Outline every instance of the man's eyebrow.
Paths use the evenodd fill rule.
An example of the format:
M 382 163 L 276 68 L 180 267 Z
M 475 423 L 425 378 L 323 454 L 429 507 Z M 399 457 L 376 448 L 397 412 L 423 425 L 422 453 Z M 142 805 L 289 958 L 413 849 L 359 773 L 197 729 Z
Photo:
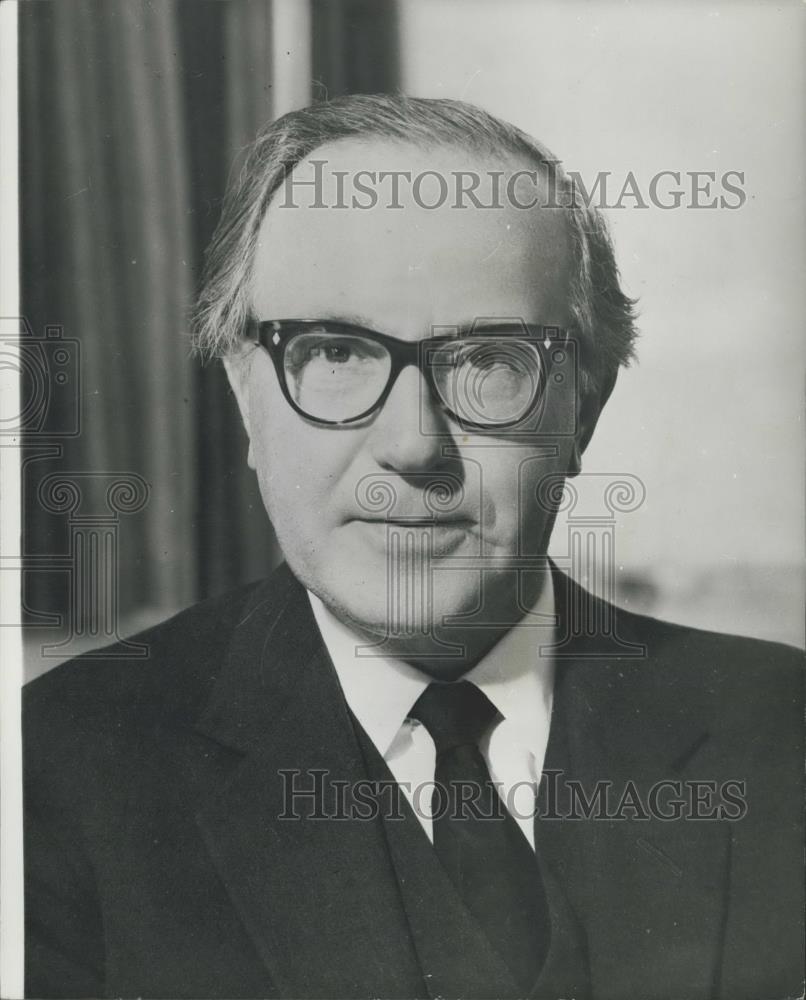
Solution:
M 326 321 L 346 324 L 365 328 L 371 330 L 382 332 L 380 325 L 375 322 L 370 318 L 362 314 L 356 313 L 344 313 L 343 312 L 326 312 L 316 318 Z
M 517 317 L 509 318 L 476 318 L 458 323 L 454 326 L 460 336 L 465 336 L 471 334 L 493 334 L 520 328 L 525 331 L 529 325 L 522 319 Z
M 527 325 L 521 318 L 485 318 L 473 317 L 466 320 L 448 324 L 434 322 L 428 329 L 423 331 L 423 336 L 450 334 L 461 337 L 473 334 L 494 334 L 498 332 L 510 331 L 521 326 L 525 329 Z M 385 325 L 363 314 L 333 310 L 324 312 L 316 318 L 321 320 L 361 327 L 376 332 L 394 334 Z

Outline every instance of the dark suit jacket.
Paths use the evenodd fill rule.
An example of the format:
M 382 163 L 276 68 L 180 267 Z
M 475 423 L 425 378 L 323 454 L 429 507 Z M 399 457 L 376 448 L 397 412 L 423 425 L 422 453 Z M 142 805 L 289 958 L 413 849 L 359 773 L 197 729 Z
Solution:
M 288 820 L 285 769 L 319 769 L 349 784 L 386 768 L 349 712 L 301 586 L 284 566 L 271 579 L 189 609 L 138 638 L 151 646 L 149 659 L 80 658 L 29 684 L 24 693 L 27 996 L 263 997 L 375 997 L 501 995 L 512 988 L 452 892 L 417 821 Z M 802 989 L 802 654 L 784 646 L 697 631 L 614 610 L 559 576 L 560 640 L 554 709 L 546 768 L 562 772 L 560 804 L 566 779 L 610 782 L 617 798 L 631 781 L 644 804 L 657 781 L 745 782 L 745 818 L 665 820 L 628 809 L 605 818 L 537 820 L 538 853 L 551 899 L 553 942 L 539 994 L 604 998 L 768 998 L 798 995 Z

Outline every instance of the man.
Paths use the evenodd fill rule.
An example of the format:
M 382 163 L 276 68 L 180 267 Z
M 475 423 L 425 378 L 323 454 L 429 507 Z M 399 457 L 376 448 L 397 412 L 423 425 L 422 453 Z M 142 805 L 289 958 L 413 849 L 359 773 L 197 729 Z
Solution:
M 782 997 L 802 990 L 800 654 L 782 646 L 696 631 L 621 612 L 584 592 L 550 565 L 545 556 L 563 479 L 574 474 L 634 338 L 632 303 L 622 292 L 604 222 L 577 200 L 552 155 L 516 129 L 460 102 L 365 96 L 341 99 L 286 116 L 260 134 L 223 208 L 197 316 L 198 346 L 223 357 L 249 438 L 249 457 L 287 563 L 268 580 L 190 609 L 139 638 L 151 648 L 148 662 L 76 661 L 31 684 L 26 693 L 27 992 L 30 996 L 294 997 Z

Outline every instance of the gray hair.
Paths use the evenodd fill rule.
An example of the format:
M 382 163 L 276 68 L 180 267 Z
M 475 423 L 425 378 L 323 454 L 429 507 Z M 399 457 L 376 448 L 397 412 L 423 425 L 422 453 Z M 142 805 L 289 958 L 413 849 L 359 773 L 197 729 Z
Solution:
M 375 136 L 423 144 L 460 145 L 470 150 L 524 155 L 547 173 L 561 209 L 567 213 L 573 256 L 569 306 L 573 320 L 572 334 L 580 341 L 582 389 L 607 394 L 620 367 L 633 359 L 636 334 L 634 301 L 623 293 L 606 220 L 594 206 L 579 204 L 572 182 L 548 149 L 523 131 L 466 102 L 446 99 L 426 99 L 390 94 L 374 95 L 348 95 L 292 112 L 263 127 L 248 150 L 241 171 L 231 179 L 224 201 L 221 218 L 208 249 L 203 283 L 193 316 L 193 339 L 196 349 L 206 357 L 225 356 L 237 348 L 250 314 L 250 280 L 260 226 L 272 196 L 295 166 L 323 144 L 342 139 Z

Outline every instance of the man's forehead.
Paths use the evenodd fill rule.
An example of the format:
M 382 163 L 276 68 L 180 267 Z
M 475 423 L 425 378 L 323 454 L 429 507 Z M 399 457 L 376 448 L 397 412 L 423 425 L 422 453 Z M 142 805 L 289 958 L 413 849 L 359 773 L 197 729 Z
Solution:
M 557 312 L 560 288 L 565 292 L 571 252 L 566 220 L 561 210 L 546 207 L 546 179 L 533 162 L 507 155 L 485 155 L 462 147 L 435 144 L 424 147 L 407 142 L 367 138 L 342 140 L 319 147 L 292 171 L 288 182 L 276 191 L 260 227 L 253 271 L 253 303 L 258 314 L 276 315 L 287 295 L 299 295 L 301 284 L 316 285 L 319 297 L 372 298 L 369 281 L 382 288 L 384 296 L 422 296 L 437 303 L 447 295 L 470 296 L 484 313 L 509 308 L 526 281 L 540 283 L 539 291 Z

